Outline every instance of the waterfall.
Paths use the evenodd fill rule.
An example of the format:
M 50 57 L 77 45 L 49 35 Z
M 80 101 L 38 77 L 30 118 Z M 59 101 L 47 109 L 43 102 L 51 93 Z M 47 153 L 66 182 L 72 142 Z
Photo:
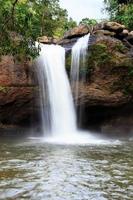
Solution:
M 80 75 L 80 70 L 85 70 L 86 65 L 86 61 L 88 45 L 90 34 L 88 34 L 84 36 L 78 39 L 78 40 L 75 44 L 72 49 L 72 53 L 71 70 L 70 76 L 72 87 L 72 89 L 74 93 L 74 96 L 76 101 L 76 103 L 79 95 L 79 78 L 82 83 L 85 79 L 85 72 L 81 74 L 81 78 Z
M 39 99 L 40 99 L 41 112 L 42 126 L 42 130 L 45 135 L 42 141 L 53 143 L 78 144 L 86 144 L 91 141 L 95 141 L 95 137 L 90 134 L 91 133 L 81 131 L 78 130 L 76 124 L 76 118 L 74 106 L 72 96 L 71 90 L 69 82 L 65 68 L 65 49 L 58 45 L 46 45 L 40 44 L 41 50 L 40 55 L 36 61 L 36 65 L 38 81 L 39 85 L 40 95 Z M 84 37 L 89 39 L 89 35 Z M 80 59 L 80 55 L 76 58 Z M 73 59 L 75 59 L 74 56 L 73 54 Z M 86 47 L 87 50 L 87 44 Z
M 79 93 L 79 82 L 81 85 L 81 83 L 83 84 L 86 80 L 87 64 L 87 56 L 88 44 L 90 36 L 90 34 L 88 34 L 84 36 L 78 39 L 78 40 L 75 44 L 72 49 L 72 53 L 71 70 L 70 77 L 71 81 L 72 89 L 74 95 L 75 103 L 76 105 L 80 105 L 79 99 L 80 94 Z M 79 106 L 78 113 L 78 123 L 79 127 L 81 126 L 83 117 L 82 115 L 83 113 L 84 106 Z
M 71 91 L 68 78 L 65 69 L 65 49 L 62 47 L 58 45 L 45 45 L 41 44 L 41 50 L 40 55 L 36 62 L 37 64 L 37 70 L 38 80 L 40 88 L 40 93 L 41 115 L 43 132 L 47 132 L 48 136 L 50 134 L 53 136 L 58 136 L 62 135 L 62 137 L 64 137 L 70 135 L 76 131 L 76 120 L 73 102 Z

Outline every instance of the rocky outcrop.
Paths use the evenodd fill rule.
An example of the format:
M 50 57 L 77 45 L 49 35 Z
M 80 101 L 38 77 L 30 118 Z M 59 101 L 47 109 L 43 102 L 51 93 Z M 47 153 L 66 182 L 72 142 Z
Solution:
M 133 31 L 129 32 L 129 34 L 127 36 L 127 41 L 133 45 Z
M 121 131 L 123 126 L 127 127 L 127 124 L 130 124 L 128 129 L 123 129 L 123 132 L 127 130 L 129 133 L 133 132 L 133 128 L 132 124 L 133 118 L 133 49 L 131 41 L 128 39 L 131 34 L 124 26 L 117 23 L 111 22 L 107 22 L 96 26 L 93 31 L 91 35 L 93 39 L 89 44 L 87 61 L 85 69 L 80 68 L 80 76 L 82 73 L 86 73 L 86 82 L 79 82 L 79 95 L 75 102 L 77 102 L 77 111 L 79 115 L 80 126 L 83 127 L 91 128 L 91 126 L 98 127 L 98 131 L 116 134 Z M 69 71 L 71 62 L 70 53 L 67 56 L 67 70 L 69 74 Z M 124 115 L 126 117 L 120 117 Z M 127 123 L 128 120 L 131 123 Z M 120 127 L 119 131 L 117 129 Z
M 84 25 L 80 25 L 70 30 L 65 33 L 63 38 L 56 43 L 64 47 L 69 50 L 70 50 L 79 37 L 81 37 L 89 33 L 90 31 L 88 26 Z
M 84 25 L 80 25 L 70 30 L 65 33 L 63 39 L 70 39 L 76 37 L 80 37 L 88 33 L 89 33 L 89 29 L 88 26 Z
M 39 37 L 38 40 L 40 43 L 47 44 L 56 44 L 58 41 L 58 39 L 53 37 L 41 36 L 43 37 Z
M 90 32 L 92 35 L 101 36 L 108 36 L 116 38 L 122 40 L 124 39 L 127 40 L 132 46 L 133 42 L 133 31 L 131 31 L 127 30 L 125 26 L 120 24 L 116 22 L 110 22 L 106 21 L 95 25 L 93 28 L 85 25 L 80 25 L 70 30 L 65 33 L 63 38 L 61 40 L 57 41 L 57 43 L 63 46 L 70 46 L 71 44 L 73 45 L 76 40 L 84 35 L 85 35 Z
M 103 24 L 103 29 L 118 33 L 121 33 L 125 28 L 125 26 L 120 24 L 116 22 L 106 22 L 104 23 Z
M 90 105 L 99 105 L 97 104 L 109 106 L 111 105 L 118 106 L 129 102 L 133 100 L 133 77 L 131 73 L 132 73 L 133 67 L 133 56 L 132 58 L 129 53 L 131 51 L 125 47 L 122 42 L 116 39 L 109 37 L 106 36 L 102 37 L 97 37 L 94 44 L 93 43 L 89 49 L 88 64 L 88 71 L 86 68 L 87 74 L 87 80 L 85 84 L 83 86 L 80 82 L 79 86 L 79 90 L 81 94 L 80 96 L 79 94 L 79 102 L 85 103 L 84 102 L 84 101 L 88 101 Z
M 133 69 L 133 57 L 131 57 L 130 50 L 125 47 L 122 42 L 116 39 L 105 36 L 103 37 L 97 37 L 95 43 L 89 48 L 88 67 L 89 73 L 88 71 L 87 79 L 85 83 L 79 83 L 79 96 L 76 100 L 78 109 L 83 108 L 82 115 L 81 124 L 81 128 L 86 127 L 91 128 L 88 126 L 93 124 L 95 128 L 97 123 L 98 131 L 99 132 L 116 135 L 124 133 L 128 135 L 133 133 L 133 79 L 132 71 Z
M 34 121 L 37 115 L 37 106 L 36 99 L 37 89 L 35 80 L 34 76 L 34 72 L 32 64 L 29 61 L 19 62 L 12 57 L 10 56 L 4 56 L 1 58 L 0 67 L 0 128 L 3 127 L 7 127 L 11 125 L 14 126 L 29 126 L 32 120 Z
M 102 22 L 100 23 L 95 25 L 93 28 L 94 31 L 99 30 L 106 30 L 116 33 L 121 33 L 125 28 L 125 26 L 120 24 L 116 22 L 104 21 L 106 22 Z

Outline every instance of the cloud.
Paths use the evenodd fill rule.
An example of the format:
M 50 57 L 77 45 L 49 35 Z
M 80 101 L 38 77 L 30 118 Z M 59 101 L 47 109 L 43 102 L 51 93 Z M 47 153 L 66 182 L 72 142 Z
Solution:
M 103 0 L 60 0 L 60 4 L 62 8 L 64 8 L 68 11 L 69 17 L 71 17 L 78 22 L 82 19 L 86 17 L 91 18 L 100 19 L 107 18 L 107 16 L 106 14 L 102 12 L 102 10 L 104 7 L 104 5 Z

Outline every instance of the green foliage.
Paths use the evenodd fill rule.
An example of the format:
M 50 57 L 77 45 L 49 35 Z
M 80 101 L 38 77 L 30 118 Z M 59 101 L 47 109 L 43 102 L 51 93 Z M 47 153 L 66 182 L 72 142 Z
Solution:
M 83 18 L 80 22 L 79 24 L 83 24 L 89 26 L 93 26 L 97 24 L 97 21 L 95 19 Z
M 76 25 L 76 24 L 72 19 L 68 20 L 67 11 L 59 7 L 59 0 L 5 0 L 7 1 L 0 0 L 0 31 L 1 29 L 0 35 L 1 39 L 0 44 L 0 55 L 5 55 L 9 54 L 13 55 L 19 55 L 23 57 L 28 56 L 35 58 L 39 53 L 39 47 L 40 46 L 36 47 L 35 42 L 39 36 L 47 35 L 52 37 L 56 36 L 61 37 L 66 30 Z
M 0 27 L 1 31 L 0 35 L 1 37 L 0 50 L 0 55 L 4 55 L 8 54 L 15 55 L 22 55 L 26 56 L 28 55 L 34 58 L 38 53 L 38 48 L 35 48 L 35 42 L 36 34 L 32 32 L 33 27 L 33 23 L 30 22 L 35 20 L 29 4 L 28 5 L 28 1 L 16 0 L 5 0 L 7 1 L 0 0 Z
M 121 1 L 115 0 L 104 0 L 104 1 L 106 5 L 106 9 L 110 16 L 110 19 L 126 25 L 126 27 L 130 29 L 131 31 L 133 28 L 133 4 L 132 0 Z
M 77 23 L 71 18 L 67 19 L 66 16 L 64 19 L 60 17 L 57 25 L 55 30 L 53 34 L 54 37 L 58 37 L 58 38 L 63 36 L 64 34 L 64 32 L 68 31 L 68 30 L 73 28 L 77 26 Z

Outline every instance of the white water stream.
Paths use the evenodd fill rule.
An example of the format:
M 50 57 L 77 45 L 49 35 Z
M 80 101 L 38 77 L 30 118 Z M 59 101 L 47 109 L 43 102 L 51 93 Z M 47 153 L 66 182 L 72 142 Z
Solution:
M 40 55 L 37 61 L 38 78 L 41 91 L 40 90 L 41 110 L 43 129 L 45 133 L 46 131 L 53 135 L 51 136 L 61 136 L 63 137 L 68 136 L 66 137 L 71 136 L 72 133 L 76 132 L 76 119 L 73 102 L 70 86 L 66 71 L 65 70 L 65 50 L 63 47 L 56 45 L 45 45 L 41 44 L 41 50 Z
M 40 88 L 40 102 L 41 108 L 42 130 L 45 136 L 43 139 L 45 142 L 65 144 L 85 144 L 89 142 L 96 142 L 96 137 L 88 133 L 82 132 L 77 129 L 76 121 L 76 117 L 73 100 L 70 86 L 69 82 L 65 68 L 65 49 L 58 45 L 45 45 L 41 44 L 41 50 L 40 55 L 36 62 L 37 64 L 37 72 L 38 80 Z M 89 35 L 87 35 L 86 41 L 88 41 Z M 77 58 L 80 59 L 80 57 Z
M 84 36 L 78 39 L 78 40 L 75 44 L 72 49 L 72 54 L 71 69 L 70 80 L 71 78 L 72 90 L 74 91 L 74 95 L 76 100 L 77 101 L 79 93 L 79 87 L 78 89 L 79 83 L 79 79 L 80 69 L 84 69 L 86 66 L 85 67 L 87 54 L 88 45 L 90 34 L 88 34 Z M 80 81 L 84 81 L 85 78 L 83 74 Z

